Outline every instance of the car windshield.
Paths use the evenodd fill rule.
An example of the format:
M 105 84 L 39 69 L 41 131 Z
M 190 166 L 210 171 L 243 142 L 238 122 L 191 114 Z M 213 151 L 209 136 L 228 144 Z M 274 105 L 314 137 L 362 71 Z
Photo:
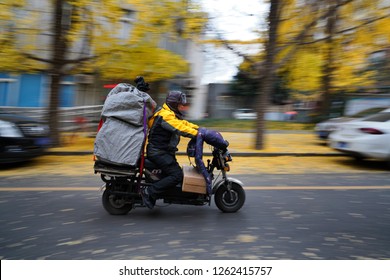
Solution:
M 238 109 L 237 111 L 240 113 L 251 113 L 254 111 L 250 109 Z
M 370 116 L 364 119 L 364 121 L 382 122 L 386 122 L 390 120 L 390 112 L 382 112 L 384 113 L 379 113 L 372 116 Z
M 353 118 L 360 118 L 373 114 L 375 114 L 388 108 L 379 107 L 377 108 L 372 108 L 361 111 L 353 115 L 350 116 Z

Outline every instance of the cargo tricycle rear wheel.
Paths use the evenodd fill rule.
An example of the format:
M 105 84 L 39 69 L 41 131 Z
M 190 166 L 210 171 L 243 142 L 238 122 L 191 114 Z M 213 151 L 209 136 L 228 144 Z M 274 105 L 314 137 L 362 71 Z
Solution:
M 106 189 L 105 189 L 102 196 L 102 201 L 104 209 L 110 214 L 113 215 L 126 215 L 133 207 L 133 205 L 127 201 L 126 197 L 124 196 L 113 194 L 110 190 Z

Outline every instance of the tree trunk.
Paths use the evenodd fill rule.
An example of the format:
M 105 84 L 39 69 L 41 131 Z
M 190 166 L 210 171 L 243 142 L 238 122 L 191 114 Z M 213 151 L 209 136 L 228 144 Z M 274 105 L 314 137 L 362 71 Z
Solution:
M 60 85 L 63 75 L 63 71 L 65 56 L 67 49 L 67 43 L 66 34 L 70 26 L 69 24 L 70 18 L 64 17 L 64 7 L 66 4 L 66 0 L 55 0 L 54 4 L 53 23 L 52 30 L 53 34 L 52 49 L 52 60 L 50 74 L 51 74 L 50 97 L 48 115 L 51 141 L 53 146 L 58 146 L 61 144 L 59 126 L 59 116 L 58 112 L 59 106 Z
M 58 146 L 61 144 L 61 140 L 59 128 L 59 116 L 58 112 L 59 104 L 59 100 L 60 84 L 61 76 L 58 74 L 52 74 L 51 76 L 50 89 L 50 94 L 49 111 L 48 113 L 49 119 L 48 121 L 50 129 L 50 135 L 51 141 L 53 146 Z
M 275 81 L 275 69 L 274 65 L 276 45 L 277 33 L 279 22 L 280 13 L 279 9 L 280 1 L 278 0 L 271 0 L 269 18 L 268 41 L 266 47 L 266 57 L 265 64 L 263 69 L 259 70 L 259 77 L 262 77 L 262 80 L 260 84 L 258 96 L 257 101 L 257 110 L 258 116 L 256 124 L 256 134 L 255 149 L 259 150 L 264 149 L 264 135 L 266 127 L 265 117 L 266 109 L 268 105 L 271 94 L 274 87 Z
M 327 37 L 326 44 L 325 63 L 323 69 L 323 75 L 322 79 L 323 93 L 321 103 L 321 115 L 325 116 L 329 115 L 331 98 L 332 90 L 332 83 L 334 68 L 334 35 L 336 30 L 337 14 L 337 9 L 331 6 L 330 9 L 335 11 L 327 19 L 326 33 Z M 338 1 L 334 1 L 337 2 L 333 5 L 336 5 Z

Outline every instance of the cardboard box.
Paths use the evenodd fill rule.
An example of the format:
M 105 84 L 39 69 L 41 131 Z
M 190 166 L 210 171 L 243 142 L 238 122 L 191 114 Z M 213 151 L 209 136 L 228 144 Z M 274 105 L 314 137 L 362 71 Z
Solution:
M 199 173 L 197 169 L 196 168 L 192 166 L 188 166 L 184 165 L 182 168 L 184 177 L 183 181 L 182 190 L 184 192 L 188 192 L 195 193 L 206 194 L 206 181 L 203 175 Z

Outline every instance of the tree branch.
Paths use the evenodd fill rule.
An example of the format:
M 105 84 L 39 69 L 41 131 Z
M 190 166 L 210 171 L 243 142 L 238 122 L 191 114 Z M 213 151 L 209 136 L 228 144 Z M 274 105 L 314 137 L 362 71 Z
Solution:
M 91 60 L 97 57 L 98 56 L 90 56 L 86 57 L 82 57 L 75 59 L 67 59 L 62 61 L 62 65 L 70 64 L 74 64 L 86 61 Z M 27 53 L 23 53 L 23 55 L 27 58 L 37 61 L 44 62 L 44 63 L 53 64 L 54 62 L 54 61 L 50 59 L 46 59 Z
M 364 26 L 380 20 L 390 17 L 390 14 L 376 18 L 371 19 L 364 22 L 359 25 L 349 28 L 338 31 L 334 34 L 343 34 L 360 28 Z M 329 39 L 329 36 L 327 36 L 313 41 L 307 42 L 301 42 L 300 45 L 308 45 L 317 43 Z
M 217 34 L 217 37 L 220 41 L 227 49 L 232 51 L 235 54 L 239 56 L 244 58 L 244 60 L 246 60 L 252 64 L 256 62 L 249 56 L 239 51 L 230 44 L 227 40 L 223 39 L 221 35 L 219 34 Z
M 301 44 L 304 40 L 309 31 L 311 30 L 319 20 L 325 19 L 332 15 L 336 10 L 345 5 L 353 1 L 354 0 L 345 0 L 333 6 L 325 13 L 319 17 L 314 19 L 303 28 L 302 30 L 295 38 L 293 47 L 289 50 L 285 57 L 278 63 L 274 65 L 274 69 L 276 69 L 280 67 L 288 61 L 295 53 L 297 49 Z
M 41 58 L 31 54 L 27 53 L 23 53 L 21 54 L 27 58 L 37 61 L 43 62 L 45 63 L 52 64 L 54 60 Z

